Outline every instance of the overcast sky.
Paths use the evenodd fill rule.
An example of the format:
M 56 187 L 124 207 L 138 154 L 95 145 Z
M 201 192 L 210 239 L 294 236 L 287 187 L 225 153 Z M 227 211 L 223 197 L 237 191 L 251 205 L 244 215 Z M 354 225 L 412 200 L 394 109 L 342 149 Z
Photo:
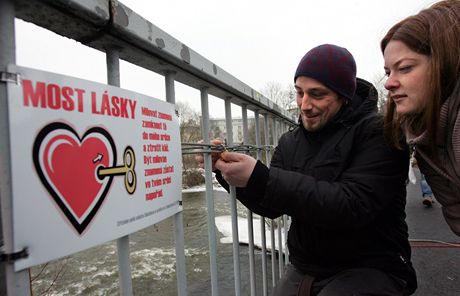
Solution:
M 314 0 L 279 0 L 275 1 L 261 0 L 234 0 L 230 1 L 210 0 L 197 0 L 193 1 L 181 0 L 156 1 L 146 0 L 119 0 L 124 4 L 155 25 L 256 90 L 262 90 L 268 82 L 276 82 L 286 86 L 293 81 L 293 75 L 300 59 L 311 48 L 324 43 L 333 43 L 347 48 L 354 56 L 357 62 L 358 76 L 373 82 L 383 75 L 383 62 L 379 47 L 379 41 L 393 24 L 407 16 L 413 14 L 435 2 L 431 0 Z M 75 42 L 21 21 L 16 21 L 16 30 L 17 64 L 78 77 L 104 83 L 106 82 L 105 55 Z M 126 63 L 121 63 L 121 87 L 164 99 L 163 78 Z M 177 101 L 192 101 L 193 106 L 201 106 L 193 101 L 199 101 L 199 92 L 190 90 L 178 84 L 176 93 Z M 223 116 L 223 108 L 217 107 L 211 97 L 211 114 Z

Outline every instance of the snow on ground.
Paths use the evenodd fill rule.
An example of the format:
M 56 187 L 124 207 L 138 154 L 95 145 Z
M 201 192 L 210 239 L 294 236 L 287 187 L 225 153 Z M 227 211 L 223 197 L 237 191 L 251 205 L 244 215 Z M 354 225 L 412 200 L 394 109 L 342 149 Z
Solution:
M 206 191 L 206 188 L 204 184 L 202 185 L 196 186 L 188 188 L 182 190 L 182 192 L 186 193 L 191 192 L 202 192 Z M 214 191 L 219 191 L 226 192 L 226 191 L 223 187 L 214 185 L 213 188 Z
M 215 219 L 215 223 L 218 230 L 224 237 L 220 239 L 221 243 L 233 243 L 232 232 L 232 223 L 231 216 L 217 216 Z M 238 229 L 239 243 L 247 245 L 249 244 L 249 239 L 248 220 L 242 217 L 238 217 Z M 258 217 L 253 219 L 253 228 L 254 246 L 259 249 L 262 249 L 261 221 L 260 216 L 256 216 Z M 267 224 L 265 228 L 266 248 L 267 250 L 271 250 L 271 233 L 270 229 Z M 275 246 L 275 250 L 279 251 L 278 236 L 278 230 L 276 227 L 274 230 Z M 285 237 L 283 227 L 282 230 L 282 236 L 283 242 Z M 284 251 L 284 245 L 283 247 L 283 253 Z
M 232 233 L 232 223 L 231 216 L 219 216 L 215 218 L 215 223 L 218 230 L 224 237 L 220 239 L 220 242 L 224 244 L 228 244 L 233 242 Z M 242 217 L 238 217 L 238 229 L 239 243 L 247 245 L 249 244 L 249 237 L 248 222 L 246 218 Z M 262 243 L 261 216 L 256 215 L 253 220 L 253 228 L 254 246 L 257 248 L 262 249 Z M 183 193 L 194 192 L 202 192 L 206 191 L 206 186 L 204 184 L 188 188 L 182 190 Z M 271 249 L 271 231 L 269 225 L 266 224 L 265 231 L 266 245 L 266 249 L 270 251 Z M 213 174 L 213 190 L 225 192 L 227 191 L 218 183 Z M 274 228 L 275 250 L 279 251 L 278 236 L 278 229 Z M 282 227 L 282 238 L 285 239 L 284 229 Z M 283 253 L 284 251 L 284 245 L 283 247 Z

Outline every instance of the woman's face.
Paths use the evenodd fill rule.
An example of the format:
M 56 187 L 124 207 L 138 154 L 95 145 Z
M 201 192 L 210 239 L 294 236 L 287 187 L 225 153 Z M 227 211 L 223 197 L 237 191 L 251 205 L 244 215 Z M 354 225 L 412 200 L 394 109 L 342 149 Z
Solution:
M 395 103 L 396 111 L 399 115 L 406 115 L 420 113 L 424 108 L 428 100 L 428 79 L 430 71 L 429 58 L 428 56 L 414 52 L 401 41 L 392 40 L 388 44 L 384 51 L 384 68 L 388 78 L 385 84 L 385 88 L 389 91 L 389 98 Z

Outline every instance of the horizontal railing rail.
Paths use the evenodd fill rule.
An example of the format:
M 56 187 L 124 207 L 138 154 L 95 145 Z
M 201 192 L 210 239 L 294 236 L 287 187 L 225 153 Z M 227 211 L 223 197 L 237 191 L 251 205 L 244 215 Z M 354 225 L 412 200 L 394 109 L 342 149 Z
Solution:
M 88 46 L 104 52 L 109 48 L 114 48 L 118 50 L 119 58 L 141 67 L 163 75 L 168 72 L 175 72 L 174 80 L 199 90 L 205 88 L 208 94 L 221 98 L 232 98 L 232 103 L 238 105 L 246 104 L 249 110 L 258 110 L 262 113 L 267 112 L 283 120 L 294 123 L 295 119 L 293 115 L 271 101 L 260 93 L 227 72 L 223 69 L 134 12 L 128 7 L 116 0 L 107 1 L 97 0 L 15 0 L 16 17 L 35 24 L 61 35 L 74 39 Z

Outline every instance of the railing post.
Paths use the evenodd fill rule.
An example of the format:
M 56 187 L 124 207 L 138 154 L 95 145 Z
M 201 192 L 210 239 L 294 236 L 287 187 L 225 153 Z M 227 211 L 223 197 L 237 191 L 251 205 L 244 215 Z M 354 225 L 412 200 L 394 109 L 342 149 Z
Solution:
M 283 238 L 284 252 L 284 264 L 286 267 L 289 263 L 289 251 L 287 243 L 287 236 L 289 229 L 288 221 L 288 217 L 287 215 L 283 215 L 283 222 L 284 234 Z M 284 120 L 282 123 L 282 127 L 283 133 L 289 130 L 289 126 Z
M 230 186 L 230 206 L 232 221 L 232 230 L 233 252 L 234 278 L 235 284 L 235 295 L 237 296 L 241 295 L 241 285 L 239 253 L 239 245 L 238 222 L 237 210 L 236 195 L 236 190 L 234 186 Z M 225 115 L 226 123 L 227 139 L 227 143 L 229 146 L 233 146 L 233 130 L 232 125 L 231 102 L 231 98 L 229 97 L 225 99 Z
M 277 221 L 278 244 L 279 250 L 278 255 L 279 274 L 279 278 L 281 278 L 284 272 L 283 257 L 283 253 L 282 232 L 282 226 L 284 221 L 283 218 L 284 215 L 278 218 L 277 219 L 278 223 Z M 278 120 L 274 120 L 275 125 L 274 134 L 274 146 L 276 146 L 278 142 L 278 140 L 281 134 L 281 122 Z
M 248 250 L 249 256 L 249 260 L 250 282 L 251 296 L 256 296 L 256 284 L 255 269 L 254 246 L 254 242 L 253 219 L 253 213 L 248 208 L 247 212 L 248 230 L 248 240 L 249 246 Z M 249 144 L 248 122 L 247 109 L 247 104 L 242 104 L 242 113 L 243 135 L 243 139 L 245 145 Z
M 133 295 L 132 281 L 131 274 L 130 258 L 129 249 L 129 236 L 127 235 L 117 239 L 118 265 L 119 269 L 120 291 L 122 296 Z M 107 76 L 108 84 L 119 87 L 120 85 L 119 57 L 118 50 L 111 48 L 106 50 Z
M 207 206 L 208 210 L 207 215 L 208 233 L 209 241 L 210 261 L 211 283 L 212 296 L 218 296 L 217 264 L 217 254 L 215 222 L 212 176 L 212 162 L 210 153 L 206 153 L 204 156 L 205 180 Z M 210 143 L 209 128 L 209 113 L 208 90 L 206 87 L 201 89 L 201 100 L 202 122 L 202 131 L 204 143 Z
M 174 217 L 175 231 L 175 239 L 176 261 L 176 271 L 177 283 L 178 295 L 184 296 L 187 295 L 186 269 L 185 260 L 185 252 L 184 254 L 185 247 L 184 238 L 183 215 L 183 211 L 177 212 Z M 166 101 L 170 103 L 175 104 L 175 85 L 174 81 L 175 73 L 176 72 L 168 71 L 165 74 L 165 79 Z M 182 202 L 182 196 L 179 201 Z
M 289 250 L 287 244 L 287 236 L 289 229 L 288 221 L 288 217 L 287 215 L 283 215 L 284 224 L 283 222 L 284 230 L 284 232 L 283 241 L 285 253 L 284 258 L 285 258 L 284 262 L 286 267 L 289 263 Z
M 263 292 L 263 296 L 268 296 L 267 269 L 267 259 L 266 246 L 265 223 L 265 218 L 260 215 L 260 222 L 261 240 L 262 250 L 261 254 L 262 258 L 262 280 Z M 260 131 L 259 116 L 260 118 L 260 111 L 256 109 L 255 114 L 255 119 L 256 141 L 256 146 L 259 147 L 261 146 Z M 262 151 L 258 149 L 257 154 L 257 159 L 262 161 Z M 266 146 L 268 144 L 265 142 Z
M 273 229 L 274 220 L 270 220 L 270 238 L 272 250 L 271 251 L 272 257 L 271 255 L 272 263 L 272 287 L 274 287 L 276 283 L 276 278 L 275 257 L 275 233 Z M 270 116 L 267 114 L 264 115 L 265 131 L 265 145 L 270 146 L 270 127 L 269 120 Z M 271 152 L 268 148 L 265 156 L 267 164 L 268 165 L 270 165 L 271 157 Z
M 269 124 L 269 116 L 268 114 L 264 114 L 264 129 L 265 145 L 270 146 L 269 129 L 270 131 Z M 271 159 L 271 152 L 268 148 L 265 155 L 266 159 L 266 164 L 269 166 Z
M 14 253 L 19 250 L 14 250 L 13 237 L 13 226 L 12 199 L 10 145 L 9 122 L 8 102 L 7 93 L 7 82 L 0 80 L 0 211 L 0 251 L 6 254 Z M 15 49 L 15 29 L 14 24 L 15 12 L 14 1 L 10 0 L 0 0 L 0 72 L 6 72 L 8 64 L 16 64 Z M 0 295 L 30 295 L 29 271 L 25 270 L 18 272 L 14 272 L 14 262 L 0 262 Z

